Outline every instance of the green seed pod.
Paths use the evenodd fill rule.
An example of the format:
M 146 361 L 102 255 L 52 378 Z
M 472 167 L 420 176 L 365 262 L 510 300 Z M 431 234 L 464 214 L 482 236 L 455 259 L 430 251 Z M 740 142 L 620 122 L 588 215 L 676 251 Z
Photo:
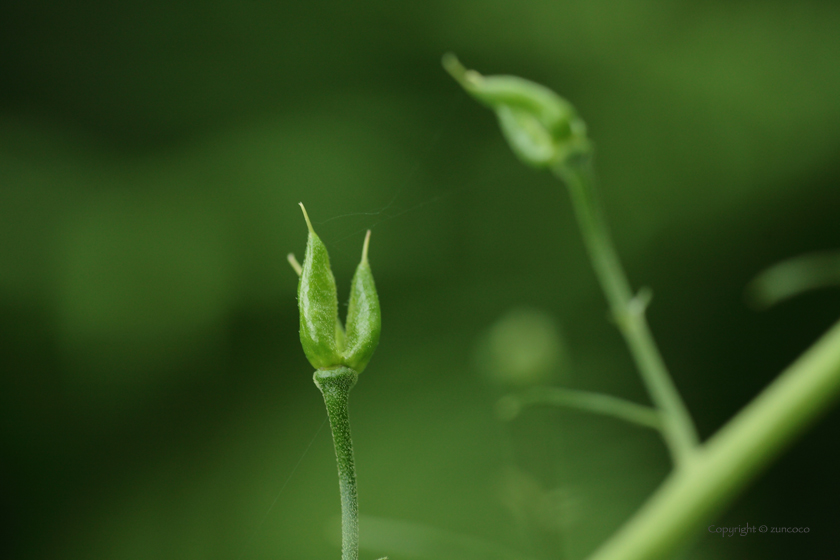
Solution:
M 351 283 L 351 291 L 347 319 L 346 346 L 344 352 L 344 364 L 360 373 L 365 368 L 378 344 L 381 330 L 381 316 L 379 302 L 372 273 L 368 261 L 368 249 L 371 231 L 368 231 L 365 239 L 361 261 L 357 268 Z
M 300 315 L 300 338 L 305 354 L 312 365 L 318 369 L 328 369 L 343 366 L 349 367 L 359 373 L 365 368 L 378 344 L 381 327 L 381 317 L 378 297 L 368 260 L 370 230 L 365 239 L 361 261 L 357 268 L 352 281 L 346 334 L 338 315 L 337 291 L 326 248 L 314 231 L 305 209 L 301 204 L 309 231 L 303 266 L 299 265 L 292 254 L 288 255 L 289 262 L 300 277 L 298 288 L 298 299 Z
M 443 65 L 462 87 L 476 99 L 496 112 L 503 134 L 517 157 L 524 163 L 533 167 L 544 168 L 562 162 L 573 154 L 588 153 L 590 146 L 586 136 L 586 127 L 571 104 L 551 90 L 539 84 L 514 76 L 483 76 L 475 71 L 465 69 L 453 54 L 447 54 L 443 60 Z
M 328 253 L 323 243 L 314 231 L 305 209 L 301 203 L 309 231 L 304 260 L 298 286 L 298 301 L 300 313 L 300 337 L 304 352 L 313 367 L 321 369 L 341 364 L 341 353 L 336 334 L 340 327 L 338 320 L 338 307 L 336 285 L 330 266 Z

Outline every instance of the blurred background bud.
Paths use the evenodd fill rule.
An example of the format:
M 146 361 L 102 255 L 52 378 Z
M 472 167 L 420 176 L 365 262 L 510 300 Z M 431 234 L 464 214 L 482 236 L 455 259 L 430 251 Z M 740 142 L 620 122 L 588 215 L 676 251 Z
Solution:
M 443 66 L 458 83 L 478 101 L 495 111 L 503 134 L 516 156 L 527 165 L 541 169 L 560 162 L 570 155 L 589 152 L 590 146 L 586 136 L 586 126 L 569 102 L 547 87 L 517 76 L 502 75 L 498 76 L 483 76 L 476 71 L 466 69 L 452 53 L 443 56 Z
M 548 384 L 565 371 L 567 353 L 559 325 L 548 313 L 534 308 L 524 307 L 517 307 L 509 310 L 494 323 L 479 337 L 474 354 L 474 363 L 479 372 L 494 384 L 504 387 L 521 387 Z

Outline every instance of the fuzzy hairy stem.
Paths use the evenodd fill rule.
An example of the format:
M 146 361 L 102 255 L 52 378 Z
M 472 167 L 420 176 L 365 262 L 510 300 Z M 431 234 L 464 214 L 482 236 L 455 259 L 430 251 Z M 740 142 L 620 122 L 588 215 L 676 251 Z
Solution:
M 349 419 L 349 393 L 358 380 L 358 372 L 343 366 L 332 369 L 317 370 L 313 377 L 324 398 L 333 438 L 337 462 L 341 500 L 342 522 L 342 560 L 358 560 L 359 537 L 358 510 L 358 502 L 353 447 Z

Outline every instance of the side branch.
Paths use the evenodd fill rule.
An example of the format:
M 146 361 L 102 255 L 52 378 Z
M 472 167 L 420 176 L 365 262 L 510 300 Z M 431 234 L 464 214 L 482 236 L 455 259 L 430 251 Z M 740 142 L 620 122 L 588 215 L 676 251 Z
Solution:
M 498 403 L 498 410 L 505 419 L 510 420 L 518 416 L 522 408 L 534 405 L 550 405 L 564 407 L 601 415 L 608 416 L 645 427 L 661 431 L 662 427 L 661 413 L 656 409 L 606 394 L 558 387 L 536 387 L 526 392 L 504 396 Z
M 645 303 L 642 299 L 634 297 L 610 236 L 600 205 L 596 197 L 594 182 L 588 155 L 565 161 L 553 169 L 555 175 L 567 184 L 584 242 L 616 323 L 627 344 L 653 402 L 662 413 L 663 435 L 676 465 L 686 465 L 699 444 L 696 430 L 687 409 L 674 385 L 655 343 L 644 316 Z

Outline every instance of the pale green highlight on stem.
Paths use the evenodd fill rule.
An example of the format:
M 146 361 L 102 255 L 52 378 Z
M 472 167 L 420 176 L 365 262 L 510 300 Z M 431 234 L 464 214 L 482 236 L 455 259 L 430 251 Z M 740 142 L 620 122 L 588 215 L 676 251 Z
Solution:
M 591 556 L 588 560 L 656 560 L 665 558 L 691 535 L 704 527 L 736 497 L 738 493 L 818 417 L 830 407 L 840 394 L 840 321 L 696 452 L 691 463 L 676 469 L 641 509 L 619 531 Z
M 523 408 L 536 405 L 548 405 L 565 407 L 591 413 L 609 416 L 645 427 L 657 430 L 662 430 L 662 422 L 661 413 L 655 409 L 616 397 L 599 393 L 556 387 L 536 387 L 522 393 L 505 396 L 498 402 L 497 410 L 504 420 L 512 420 L 521 413 Z

